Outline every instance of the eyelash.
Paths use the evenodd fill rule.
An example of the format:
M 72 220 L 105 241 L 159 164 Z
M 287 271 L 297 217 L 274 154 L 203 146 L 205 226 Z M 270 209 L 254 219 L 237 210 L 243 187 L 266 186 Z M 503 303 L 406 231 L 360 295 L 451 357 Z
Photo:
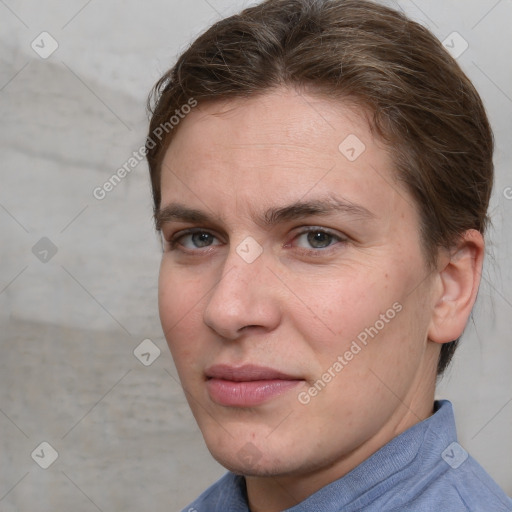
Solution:
M 308 249 L 301 247 L 296 247 L 302 254 L 314 256 L 323 256 L 330 254 L 331 250 L 339 243 L 343 244 L 347 242 L 347 238 L 339 235 L 325 228 L 314 226 L 309 226 L 304 229 L 295 235 L 292 241 L 300 237 L 309 233 L 321 233 L 330 236 L 335 243 L 333 243 L 323 248 L 316 248 Z M 168 249 L 170 251 L 180 250 L 188 254 L 200 256 L 210 253 L 213 247 L 218 245 L 208 246 L 204 248 L 189 249 L 185 248 L 180 244 L 180 240 L 187 236 L 203 233 L 211 235 L 216 239 L 219 239 L 209 231 L 201 228 L 191 228 L 177 233 L 167 241 Z M 285 247 L 289 247 L 292 242 L 285 244 Z

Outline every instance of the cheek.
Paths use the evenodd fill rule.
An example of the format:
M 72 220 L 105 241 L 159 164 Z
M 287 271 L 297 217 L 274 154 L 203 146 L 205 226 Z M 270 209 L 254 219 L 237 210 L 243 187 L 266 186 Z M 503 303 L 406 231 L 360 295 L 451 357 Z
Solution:
M 288 307 L 288 315 L 294 319 L 295 328 L 305 339 L 312 357 L 319 363 L 316 367 L 315 373 L 319 371 L 326 372 L 342 356 L 347 363 L 343 370 L 344 374 L 350 373 L 354 376 L 367 373 L 367 368 L 376 362 L 395 357 L 397 351 L 403 350 L 403 342 L 411 333 L 412 322 L 408 318 L 410 310 L 404 308 L 404 282 L 399 275 L 392 275 L 384 269 L 377 271 L 357 272 L 341 273 L 333 279 L 300 284 L 302 302 Z M 307 311 L 303 304 L 310 306 Z
M 207 288 L 203 291 L 203 287 L 208 287 L 204 280 L 189 271 L 179 268 L 171 261 L 169 256 L 164 253 L 160 267 L 158 287 L 158 299 L 159 311 L 162 324 L 169 328 L 178 323 L 187 322 L 188 313 L 193 313 L 201 299 L 207 291 Z
M 385 411 L 388 403 L 394 403 L 397 396 L 405 396 L 418 371 L 423 357 L 428 321 L 427 307 L 422 300 L 422 292 L 418 290 L 411 294 L 408 287 L 387 287 L 372 286 L 373 293 L 360 302 L 345 300 L 339 310 L 337 317 L 332 320 L 332 326 L 336 322 L 338 337 L 331 336 L 330 340 L 322 345 L 318 342 L 314 349 L 319 355 L 323 373 L 332 368 L 336 361 L 341 362 L 332 383 L 323 395 L 322 401 L 339 403 L 341 395 L 348 411 L 367 403 L 366 411 L 369 415 L 373 414 L 371 409 Z
M 159 278 L 158 297 L 159 313 L 163 331 L 176 365 L 180 366 L 194 359 L 194 353 L 200 349 L 195 346 L 199 337 L 198 329 L 202 322 L 201 299 L 205 294 L 202 290 L 201 282 L 193 279 L 187 279 L 180 271 L 173 270 L 162 260 Z
M 318 345 L 331 345 L 335 348 L 352 339 L 367 326 L 375 322 L 379 318 L 379 314 L 389 308 L 394 302 L 392 290 L 388 289 L 387 283 L 375 279 L 371 273 L 358 272 L 354 271 L 334 273 L 327 277 L 318 279 L 296 280 L 296 288 L 300 291 L 299 302 L 294 301 L 293 311 L 288 310 L 301 331 L 314 334 L 313 338 Z

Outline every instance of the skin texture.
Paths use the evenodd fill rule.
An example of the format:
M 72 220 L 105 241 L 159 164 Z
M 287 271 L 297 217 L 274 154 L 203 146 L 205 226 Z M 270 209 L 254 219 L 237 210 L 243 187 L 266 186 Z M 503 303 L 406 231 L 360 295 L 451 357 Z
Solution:
M 162 173 L 162 210 L 173 202 L 204 212 L 211 220 L 190 222 L 157 215 L 164 241 L 159 287 L 159 303 L 162 325 L 188 400 L 211 454 L 228 469 L 245 475 L 251 511 L 276 512 L 295 505 L 325 485 L 343 476 L 398 434 L 432 414 L 439 344 L 457 338 L 464 328 L 476 296 L 483 255 L 483 238 L 475 231 L 468 231 L 454 249 L 441 251 L 437 269 L 428 269 L 421 249 L 418 214 L 413 199 L 395 179 L 392 159 L 383 144 L 374 138 L 363 115 L 353 106 L 284 88 L 250 99 L 202 104 L 182 121 L 164 158 Z M 216 404 L 207 392 L 205 368 L 221 363 L 237 367 L 247 363 L 270 367 L 302 380 L 294 388 L 254 407 L 230 407 Z M 350 211 L 308 215 L 268 225 L 261 221 L 265 211 L 298 202 L 335 198 L 366 208 L 370 214 Z M 381 319 L 395 303 L 400 309 L 338 372 L 332 370 L 360 333 Z M 366 147 L 357 160 L 349 161 L 337 147 L 350 134 L 356 135 Z M 250 235 L 263 251 L 251 264 L 243 260 L 236 248 Z M 331 379 L 307 404 L 299 402 L 298 395 L 307 391 L 331 368 Z M 305 231 L 309 225 L 333 234 L 308 236 Z M 194 227 L 207 234 L 192 237 L 183 231 Z

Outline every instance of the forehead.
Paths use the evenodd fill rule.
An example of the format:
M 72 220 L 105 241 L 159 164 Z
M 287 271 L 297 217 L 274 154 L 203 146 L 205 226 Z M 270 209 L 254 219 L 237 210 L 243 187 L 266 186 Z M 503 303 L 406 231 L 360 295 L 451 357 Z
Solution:
M 179 147 L 187 150 L 193 147 L 202 155 L 219 146 L 224 150 L 259 151 L 268 155 L 281 151 L 289 151 L 299 155 L 313 151 L 326 156 L 337 155 L 338 145 L 350 134 L 355 142 L 357 134 L 368 142 L 373 138 L 369 131 L 367 110 L 354 104 L 339 100 L 335 101 L 323 97 L 299 92 L 290 88 L 282 88 L 248 98 L 237 98 L 229 100 L 200 103 L 179 125 L 170 146 L 172 153 Z M 359 151 L 363 148 L 360 144 L 356 144 Z M 208 135 L 200 140 L 199 135 Z
M 164 158 L 162 168 L 162 207 L 178 199 L 214 209 L 244 208 L 258 210 L 281 203 L 337 192 L 351 203 L 362 203 L 383 210 L 395 209 L 398 201 L 406 195 L 396 180 L 392 159 L 386 147 L 374 137 L 368 124 L 367 112 L 350 104 L 298 92 L 290 89 L 282 89 L 252 98 L 200 104 L 181 122 Z

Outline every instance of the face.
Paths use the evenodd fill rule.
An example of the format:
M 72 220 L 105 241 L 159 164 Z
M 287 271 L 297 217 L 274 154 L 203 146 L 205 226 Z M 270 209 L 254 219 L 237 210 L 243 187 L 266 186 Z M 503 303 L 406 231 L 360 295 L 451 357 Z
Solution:
M 212 455 L 227 468 L 246 475 L 287 476 L 349 471 L 401 431 L 431 414 L 436 355 L 426 340 L 432 313 L 432 287 L 420 242 L 418 215 L 413 200 L 395 179 L 392 159 L 382 144 L 372 136 L 366 120 L 353 106 L 283 89 L 256 98 L 200 105 L 182 121 L 166 154 L 162 170 L 162 202 L 158 218 L 164 240 L 159 286 L 159 306 L 162 325 L 189 403 Z

